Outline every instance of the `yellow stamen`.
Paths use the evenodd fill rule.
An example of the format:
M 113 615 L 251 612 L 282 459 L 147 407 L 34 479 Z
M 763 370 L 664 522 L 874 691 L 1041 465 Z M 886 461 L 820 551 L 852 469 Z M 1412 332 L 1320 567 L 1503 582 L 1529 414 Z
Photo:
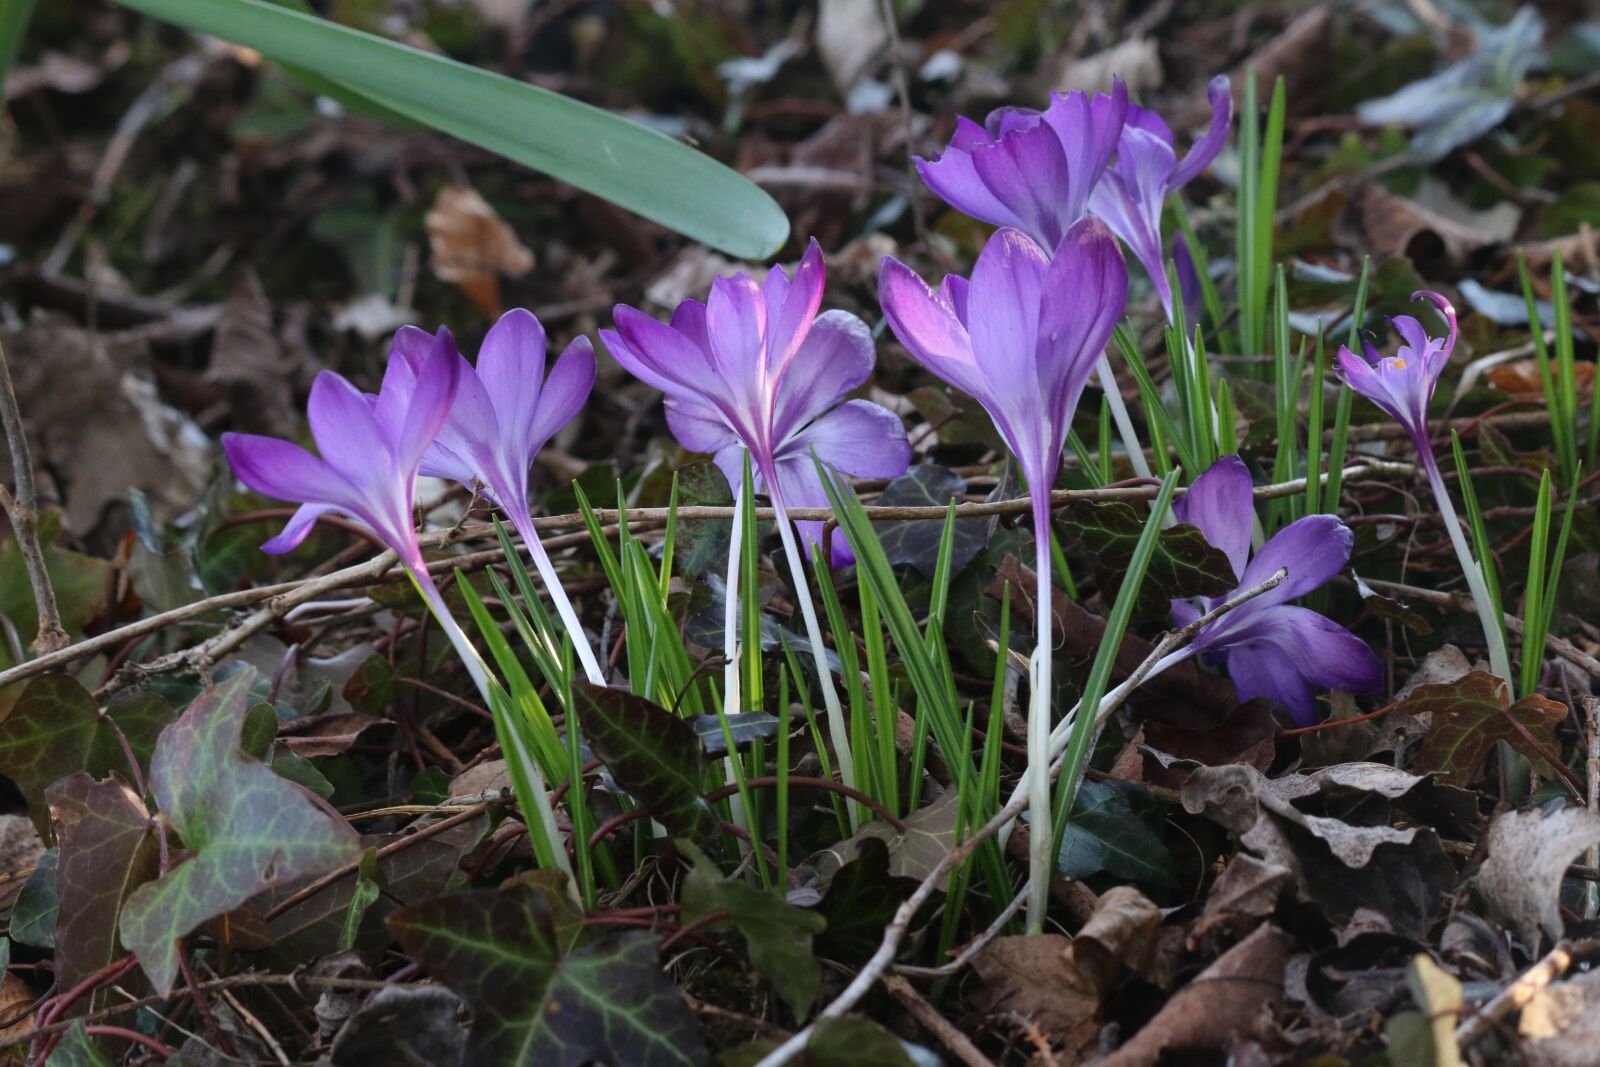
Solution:
M 1392 362 L 1392 367 L 1395 369 L 1406 369 L 1406 364 L 1403 358 L 1396 356 Z

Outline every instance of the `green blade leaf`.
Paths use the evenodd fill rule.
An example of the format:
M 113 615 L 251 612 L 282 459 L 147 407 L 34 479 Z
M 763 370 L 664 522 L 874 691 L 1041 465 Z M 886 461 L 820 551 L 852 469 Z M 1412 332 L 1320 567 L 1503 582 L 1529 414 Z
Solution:
M 760 259 L 773 255 L 788 237 L 789 223 L 775 200 L 741 175 L 691 148 L 645 126 L 553 92 L 259 0 L 122 0 L 124 6 L 190 29 L 246 45 L 270 57 L 325 78 L 381 107 L 550 175 L 738 258 Z
M 178 968 L 179 939 L 210 918 L 235 909 L 259 893 L 292 880 L 325 873 L 360 857 L 355 833 L 303 790 L 241 752 L 240 740 L 247 713 L 247 693 L 256 673 L 246 668 L 204 691 L 160 737 L 153 758 L 148 782 L 162 812 L 193 856 L 155 881 L 140 886 L 128 898 L 120 925 L 123 945 L 136 954 L 157 991 L 170 991 Z
M 523 884 L 496 891 L 478 891 L 441 897 L 397 912 L 388 922 L 405 950 L 467 1002 L 475 1015 L 466 1062 L 486 1064 L 539 1064 L 545 1067 L 575 1067 L 592 1062 L 657 1067 L 697 1067 L 706 1061 L 706 1051 L 677 990 L 662 976 L 657 958 L 658 936 L 634 930 L 566 953 L 561 950 L 552 898 L 544 891 Z
M 699 737 L 691 724 L 642 697 L 620 690 L 577 683 L 573 692 L 580 704 L 581 727 L 596 755 L 603 760 L 617 782 L 640 802 L 671 834 L 698 842 L 708 841 L 719 831 L 718 821 L 710 805 L 701 797 L 705 762 Z

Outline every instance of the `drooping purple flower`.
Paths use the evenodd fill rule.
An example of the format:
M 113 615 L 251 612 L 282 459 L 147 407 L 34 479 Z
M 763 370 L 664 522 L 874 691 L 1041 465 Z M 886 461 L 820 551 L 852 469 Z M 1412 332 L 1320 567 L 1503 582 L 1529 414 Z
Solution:
M 565 349 L 546 378 L 547 337 L 537 318 L 525 309 L 515 309 L 503 315 L 485 336 L 475 368 L 457 351 L 447 330 L 434 337 L 415 327 L 403 327 L 395 336 L 389 361 L 403 384 L 408 373 L 414 382 L 441 336 L 446 340 L 458 366 L 459 382 L 450 414 L 421 463 L 421 473 L 480 489 L 508 518 L 530 548 L 538 539 L 531 525 L 527 491 L 528 471 L 540 449 L 582 408 L 592 388 L 596 373 L 593 349 L 587 338 L 577 337 Z
M 1146 269 L 1170 321 L 1173 309 L 1172 295 L 1166 272 L 1160 219 L 1166 197 L 1195 178 L 1214 160 L 1226 142 L 1233 112 L 1228 76 L 1219 74 L 1208 85 L 1208 98 L 1213 110 L 1210 127 L 1192 146 L 1181 162 L 1177 157 L 1173 133 L 1159 115 L 1137 105 L 1129 105 L 1116 150 L 1117 159 L 1094 188 L 1088 202 L 1088 211 L 1104 220 Z
M 917 360 L 940 378 L 981 402 L 1017 460 L 1036 499 L 1048 499 L 1076 405 L 1126 304 L 1127 275 L 1122 256 L 1104 224 L 1086 218 L 1073 225 L 1051 255 L 1024 234 L 1012 228 L 998 230 L 981 252 L 970 281 L 952 274 L 935 293 L 914 271 L 890 257 L 883 260 L 878 295 L 893 332 Z
M 1001 108 L 989 114 L 984 127 L 962 116 L 947 149 L 935 160 L 916 159 L 918 169 L 928 187 L 957 210 L 985 222 L 1022 231 L 1046 249 L 1054 249 L 1083 214 L 1113 155 L 1129 107 L 1126 86 L 1117 78 L 1111 94 L 1053 94 L 1047 109 Z
M 323 371 L 313 383 L 307 415 L 320 458 L 290 441 L 233 432 L 223 435 L 223 449 L 235 474 L 250 488 L 265 495 L 302 504 L 282 532 L 261 547 L 270 554 L 288 552 L 303 542 L 319 516 L 332 512 L 346 515 L 368 525 L 422 581 L 427 576 L 412 517 L 415 484 L 423 457 L 449 415 L 460 377 L 458 356 L 447 334 L 432 339 L 414 369 L 400 361 L 391 361 L 378 396 L 368 397 L 335 372 Z
M 757 490 L 765 491 L 781 509 L 828 506 L 811 455 L 838 472 L 855 477 L 892 479 L 905 471 L 912 455 L 903 424 L 891 411 L 863 399 L 843 400 L 869 378 L 875 359 L 870 330 L 857 316 L 838 310 L 818 314 L 826 277 L 820 246 L 813 240 L 792 276 L 775 266 L 761 283 L 744 273 L 716 279 L 706 303 L 687 299 L 676 308 L 669 326 L 625 304 L 614 309 L 615 329 L 600 331 L 607 348 L 628 371 L 665 394 L 668 425 L 684 448 L 711 454 L 737 495 L 743 478 L 743 450 L 749 450 Z M 808 546 L 821 538 L 821 522 L 797 523 Z M 852 558 L 843 538 L 833 538 L 833 562 L 842 564 Z
M 1363 341 L 1363 355 L 1358 356 L 1342 345 L 1337 356 L 1337 366 L 1343 380 L 1359 394 L 1372 401 L 1396 420 L 1412 439 L 1425 462 L 1431 462 L 1432 452 L 1428 424 L 1428 411 L 1439 379 L 1452 354 L 1458 335 L 1456 312 L 1450 302 L 1438 293 L 1419 290 L 1411 299 L 1427 299 L 1439 309 L 1448 323 L 1448 335 L 1443 338 L 1430 338 L 1421 323 L 1412 316 L 1395 316 L 1390 321 L 1404 342 L 1393 357 L 1384 357 L 1370 341 Z
M 1229 558 L 1240 585 L 1224 597 L 1172 601 L 1173 619 L 1184 626 L 1223 601 L 1270 578 L 1281 568 L 1288 572 L 1281 584 L 1200 629 L 1188 649 L 1222 661 L 1241 699 L 1263 697 L 1285 706 L 1296 722 L 1307 726 L 1315 721 L 1314 691 L 1322 688 L 1364 693 L 1378 689 L 1383 680 L 1382 664 L 1367 644 L 1343 627 L 1314 611 L 1288 603 L 1326 584 L 1344 568 L 1352 551 L 1353 535 L 1342 522 L 1332 515 L 1311 515 L 1295 521 L 1270 538 L 1252 558 L 1250 552 L 1253 504 L 1250 474 L 1238 456 L 1224 456 L 1196 480 L 1172 509 L 1178 520 L 1196 526 L 1207 540 Z

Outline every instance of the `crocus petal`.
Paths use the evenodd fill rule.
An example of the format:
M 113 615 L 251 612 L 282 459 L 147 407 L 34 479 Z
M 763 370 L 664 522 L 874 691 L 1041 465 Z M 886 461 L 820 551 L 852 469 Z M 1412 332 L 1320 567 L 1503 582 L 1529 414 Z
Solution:
M 1128 288 L 1126 265 L 1112 235 L 1101 221 L 1088 216 L 1075 224 L 1055 250 L 1043 282 L 1037 339 L 1040 379 L 1047 392 L 1050 416 L 1062 439 L 1080 397 L 1123 312 Z
M 1247 629 L 1235 635 L 1237 643 L 1227 646 L 1227 670 L 1241 699 L 1266 697 L 1285 705 L 1298 723 L 1309 724 L 1316 719 L 1312 689 L 1334 689 L 1355 693 L 1379 690 L 1384 680 L 1382 663 L 1368 645 L 1343 627 L 1308 609 L 1289 604 L 1256 614 Z
M 743 447 L 737 435 L 727 424 L 717 409 L 695 397 L 667 397 L 665 410 L 668 426 L 676 440 L 686 449 L 694 452 L 715 453 L 733 443 Z
M 1243 461 L 1235 454 L 1221 458 L 1197 478 L 1181 498 L 1174 503 L 1173 512 L 1178 521 L 1197 527 L 1208 542 L 1227 556 L 1237 577 L 1243 574 L 1249 554 L 1253 515 L 1252 479 Z
M 448 330 L 441 329 L 430 352 L 415 369 L 416 373 L 414 388 L 401 416 L 396 421 L 385 424 L 391 439 L 396 464 L 402 472 L 414 472 L 425 451 L 437 436 L 449 417 L 464 368 L 470 376 L 471 368 L 457 350 Z M 378 415 L 384 416 L 385 401 L 380 393 Z
M 767 355 L 770 372 L 774 378 L 781 378 L 798 352 L 818 315 L 826 280 L 826 267 L 819 244 L 812 237 L 791 281 L 787 279 L 781 268 L 774 268 L 774 274 L 785 279 L 780 301 L 777 285 L 767 287 L 768 318 Z
M 671 328 L 684 336 L 705 353 L 708 361 L 710 357 L 710 341 L 706 323 L 706 305 L 698 300 L 684 300 L 675 309 L 670 320 Z
M 706 308 L 706 323 L 712 353 L 723 381 L 730 383 L 756 383 L 765 368 L 762 364 L 767 328 L 767 308 L 761 288 L 747 274 L 714 279 Z M 736 388 L 735 393 L 744 391 Z
M 1281 568 L 1289 572 L 1280 585 L 1250 602 L 1252 612 L 1297 599 L 1325 584 L 1340 572 L 1348 562 L 1353 544 L 1353 534 L 1337 517 L 1329 515 L 1312 515 L 1297 520 L 1275 534 L 1247 564 L 1240 578 L 1241 587 L 1248 588 L 1268 579 Z
M 1168 181 L 1176 161 L 1171 144 L 1144 130 L 1124 129 L 1119 145 L 1117 165 L 1096 188 L 1090 198 L 1090 211 L 1103 220 L 1126 245 L 1145 269 L 1162 300 L 1164 309 L 1171 311 L 1171 296 L 1165 270 L 1160 222 Z
M 882 406 L 865 400 L 855 399 L 846 402 L 813 422 L 786 443 L 783 455 L 809 458 L 812 452 L 825 464 L 846 475 L 862 478 L 893 478 L 905 473 L 911 458 L 911 450 L 904 426 L 899 417 Z
M 1035 362 L 1039 329 L 1039 315 L 1045 275 L 1050 265 L 1048 254 L 1019 230 L 1001 229 L 986 243 L 973 270 L 969 300 L 974 307 L 982 307 L 983 313 L 970 315 L 967 326 L 974 356 L 987 381 L 991 396 L 1009 398 L 1023 411 L 1040 411 L 1045 399 L 1039 396 L 1040 374 Z
M 636 377 L 665 393 L 695 392 L 718 380 L 718 369 L 712 360 L 710 352 L 676 330 L 631 307 L 619 304 L 614 311 L 615 331 L 601 331 L 601 336 L 614 358 Z
M 528 427 L 525 446 L 529 459 L 580 411 L 590 395 L 596 376 L 596 362 L 592 345 L 588 339 L 580 336 L 571 341 L 556 362 L 543 386 L 538 407 Z
M 957 119 L 957 130 L 947 150 L 935 160 L 916 159 L 916 166 L 925 184 L 940 198 L 959 211 L 976 219 L 998 226 L 1019 226 L 1023 221 L 988 188 L 973 164 L 972 151 L 977 147 L 991 142 L 982 127 L 963 117 Z
M 260 546 L 262 552 L 275 555 L 287 553 L 298 547 L 311 532 L 318 518 L 322 515 L 339 509 L 330 504 L 308 503 L 300 506 L 282 530 Z
M 988 394 L 987 381 L 974 358 L 969 336 L 955 309 L 945 296 L 934 292 L 913 270 L 891 257 L 885 257 L 880 268 L 879 300 L 892 331 L 914 358 L 942 380 L 981 400 Z
M 1171 192 L 1189 183 L 1210 165 L 1226 144 L 1231 124 L 1232 106 L 1230 82 L 1226 75 L 1218 75 L 1209 82 L 1207 93 L 1213 112 L 1208 131 L 1193 143 L 1188 153 L 1172 172 L 1167 184 L 1167 191 Z
M 979 178 L 1018 221 L 1016 227 L 1046 247 L 1053 247 L 1077 215 L 1070 213 L 1082 206 L 1072 204 L 1062 196 L 1069 186 L 1068 164 L 1061 141 L 1052 128 L 1042 123 L 1029 129 L 1013 132 L 991 145 L 975 148 L 972 153 L 972 164 Z
M 1192 338 L 1196 327 L 1201 320 L 1204 300 L 1204 291 L 1197 267 L 1186 239 L 1180 232 L 1173 242 L 1173 260 L 1180 287 L 1185 321 L 1182 325 L 1186 336 Z
M 495 407 L 500 434 L 515 434 L 520 438 L 527 435 L 539 409 L 547 351 L 547 336 L 538 319 L 526 309 L 518 308 L 505 313 L 487 333 L 479 350 L 476 374 Z
M 788 509 L 827 507 L 829 503 L 812 458 L 808 455 L 787 458 L 775 463 L 776 490 Z M 825 523 L 813 520 L 795 521 L 796 532 L 809 558 L 813 557 L 812 546 L 823 544 Z M 842 530 L 836 529 L 831 538 L 830 562 L 834 566 L 845 566 L 855 560 Z M 774 487 L 769 485 L 767 489 L 770 495 L 774 492 Z
M 391 440 L 381 429 L 373 407 L 359 390 L 334 371 L 322 371 L 315 378 L 308 402 L 308 421 L 323 462 L 353 486 L 362 487 L 392 478 L 393 453 Z
M 1059 216 L 1063 221 L 1063 229 L 1078 219 L 1088 207 L 1091 190 L 1099 184 L 1118 143 L 1129 109 L 1126 86 L 1120 78 L 1115 78 L 1111 95 L 1096 93 L 1092 97 L 1084 93 L 1053 94 L 1051 103 L 1042 116 L 1043 122 L 1054 130 L 1066 155 L 1067 181 L 1061 190 Z M 1047 249 L 1054 246 L 1056 239 L 1044 242 Z
M 776 398 L 772 422 L 774 440 L 781 441 L 817 418 L 866 381 L 871 373 L 875 358 L 870 329 L 860 318 L 840 310 L 831 310 L 818 317 L 792 362 L 797 373 L 786 376 Z
M 252 490 L 266 496 L 298 503 L 341 500 L 352 494 L 350 484 L 318 458 L 296 444 L 280 439 L 241 433 L 224 433 L 222 443 L 227 461 L 237 477 Z

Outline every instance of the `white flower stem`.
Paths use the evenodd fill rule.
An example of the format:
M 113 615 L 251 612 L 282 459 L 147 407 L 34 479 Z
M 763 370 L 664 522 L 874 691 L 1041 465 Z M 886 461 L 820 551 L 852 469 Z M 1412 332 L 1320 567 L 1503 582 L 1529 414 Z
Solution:
M 783 502 L 773 479 L 768 479 L 767 484 L 778 528 L 789 563 L 824 702 L 828 727 L 843 785 L 857 789 L 854 761 L 842 708 L 834 685 L 818 618 L 809 587 L 804 556 L 799 549 Z M 856 830 L 859 818 L 855 804 L 846 804 L 851 830 Z
M 1054 865 L 1051 790 L 1048 768 L 1050 762 L 1052 674 L 1053 655 L 1050 514 L 1047 496 L 1036 498 L 1035 513 L 1036 567 L 1036 646 L 1030 661 L 1030 705 L 1027 723 L 1027 772 L 1030 818 L 1029 853 L 1030 877 L 1026 927 L 1030 933 L 1042 932 L 1048 899 L 1049 875 Z
M 1144 454 L 1143 448 L 1137 436 L 1107 356 L 1102 353 L 1096 365 L 1098 380 L 1106 397 L 1112 417 L 1137 477 L 1152 478 L 1152 472 Z
M 1480 565 L 1473 555 L 1461 528 L 1461 524 L 1430 447 L 1419 450 L 1440 515 L 1459 560 L 1484 631 L 1492 673 L 1509 682 L 1513 679 L 1504 633 Z
M 537 821 L 537 825 L 530 821 L 530 832 L 542 833 L 549 845 L 557 867 L 570 876 L 572 871 L 550 801 L 546 782 L 532 753 L 527 750 L 516 730 L 507 730 L 500 739 L 508 760 L 513 760 L 524 770 L 531 785 L 532 796 L 519 799 L 533 804 L 535 811 L 523 813 L 525 817 Z M 496 706 L 489 669 L 453 616 L 428 572 L 422 567 L 407 567 L 414 583 L 477 687 L 486 707 L 492 709 Z
M 576 656 L 590 684 L 603 687 L 607 684 L 604 671 L 599 663 L 579 620 L 554 568 L 553 563 L 531 524 L 523 523 L 524 528 L 520 532 L 529 553 L 573 645 Z
M 739 599 L 743 542 L 743 521 L 745 493 L 740 489 L 736 489 L 725 584 L 722 709 L 725 715 L 739 712 L 742 702 Z M 749 831 L 741 796 L 736 793 L 728 798 L 731 820 L 739 828 Z M 735 753 L 731 750 L 723 759 L 724 778 L 728 783 L 742 782 L 734 763 Z M 748 852 L 750 845 L 741 839 L 741 852 Z

